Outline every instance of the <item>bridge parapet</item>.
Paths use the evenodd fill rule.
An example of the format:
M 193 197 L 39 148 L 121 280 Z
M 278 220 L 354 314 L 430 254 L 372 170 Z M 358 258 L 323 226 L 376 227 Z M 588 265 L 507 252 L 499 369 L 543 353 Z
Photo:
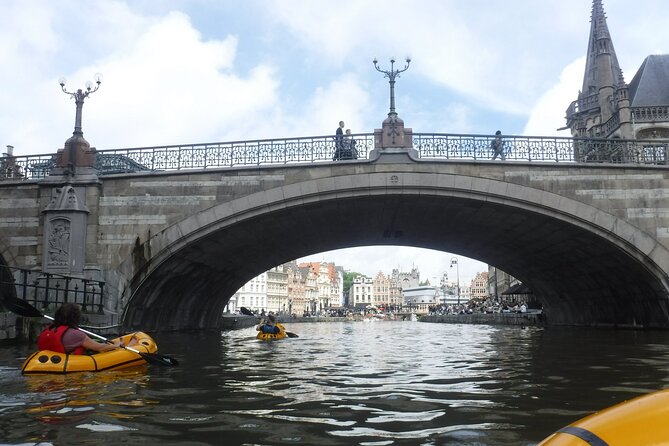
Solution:
M 96 167 L 99 175 L 127 173 L 142 171 L 165 171 L 250 166 L 297 164 L 310 164 L 333 161 L 337 143 L 332 135 L 308 137 L 255 140 L 100 150 L 96 154 Z M 669 159 L 669 140 L 652 139 L 648 140 L 635 140 L 526 136 L 503 136 L 503 145 L 507 161 L 569 163 L 655 164 L 664 165 Z M 494 136 L 488 135 L 433 133 L 413 133 L 412 144 L 420 158 L 455 160 L 488 160 L 493 154 L 492 144 Z M 0 159 L 0 181 L 34 180 L 46 177 L 56 165 L 56 155 L 43 155 L 5 156 Z M 359 160 L 368 158 L 375 146 L 375 135 L 370 133 L 352 135 Z M 345 140 L 343 144 L 351 144 L 350 140 Z

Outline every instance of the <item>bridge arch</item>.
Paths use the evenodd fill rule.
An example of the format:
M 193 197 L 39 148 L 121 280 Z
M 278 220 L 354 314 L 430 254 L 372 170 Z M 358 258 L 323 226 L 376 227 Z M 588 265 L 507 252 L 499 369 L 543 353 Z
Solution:
M 379 245 L 406 245 L 455 253 L 490 263 L 527 283 L 543 304 L 549 322 L 559 324 L 669 326 L 667 265 L 669 253 L 646 233 L 601 209 L 546 191 L 503 181 L 449 173 L 384 170 L 380 166 L 375 172 L 363 175 L 346 171 L 332 177 L 311 179 L 264 191 L 206 209 L 161 231 L 145 243 L 144 252 L 152 253 L 137 273 L 129 273 L 129 260 L 122 266 L 128 286 L 124 293 L 124 327 L 159 330 L 216 328 L 227 299 L 252 277 L 276 265 L 306 255 L 345 247 Z
M 12 286 L 9 285 L 13 283 L 12 271 L 8 267 L 13 266 L 16 264 L 14 256 L 5 241 L 0 236 L 0 301 L 8 297 L 16 297 L 16 289 Z M 2 308 L 1 302 L 0 304 L 0 308 Z

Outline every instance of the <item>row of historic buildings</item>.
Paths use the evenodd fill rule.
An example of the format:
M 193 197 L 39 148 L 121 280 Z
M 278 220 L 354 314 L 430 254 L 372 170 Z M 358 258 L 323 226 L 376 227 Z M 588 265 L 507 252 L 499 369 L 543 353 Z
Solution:
M 233 295 L 228 304 L 228 311 L 235 311 L 240 307 L 245 307 L 257 312 L 264 312 L 286 313 L 290 314 L 317 313 L 329 308 L 338 308 L 344 305 L 342 292 L 343 288 L 344 272 L 342 268 L 326 262 L 298 263 L 294 261 L 273 268 L 257 276 L 248 282 Z
M 238 290 L 229 302 L 227 310 L 233 312 L 240 307 L 245 307 L 254 311 L 296 314 L 318 314 L 326 311 L 344 308 L 362 310 L 373 308 L 382 309 L 413 311 L 420 313 L 427 312 L 428 308 L 435 305 L 449 305 L 466 304 L 470 299 L 489 297 L 488 272 L 478 273 L 469 285 L 461 285 L 448 280 L 448 276 L 444 272 L 439 285 L 420 281 L 420 272 L 414 267 L 409 273 L 394 269 L 389 275 L 379 271 L 374 278 L 350 273 L 349 282 L 345 287 L 345 277 L 346 273 L 342 267 L 330 262 L 320 262 L 298 263 L 294 261 L 273 268 L 255 277 Z

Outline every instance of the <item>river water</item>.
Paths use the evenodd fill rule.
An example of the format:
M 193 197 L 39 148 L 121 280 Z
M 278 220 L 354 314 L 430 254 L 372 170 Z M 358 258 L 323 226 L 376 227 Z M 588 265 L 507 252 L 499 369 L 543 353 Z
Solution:
M 347 322 L 291 324 L 288 328 L 300 337 L 271 342 L 255 341 L 253 328 L 220 333 L 155 334 L 161 353 L 178 358 L 180 367 L 148 366 L 128 371 L 60 376 L 21 376 L 21 362 L 32 350 L 31 346 L 0 346 L 0 445 L 323 445 L 533 445 L 559 428 L 591 412 L 644 393 L 669 386 L 669 333 L 561 328 L 530 328 L 386 321 L 375 323 Z

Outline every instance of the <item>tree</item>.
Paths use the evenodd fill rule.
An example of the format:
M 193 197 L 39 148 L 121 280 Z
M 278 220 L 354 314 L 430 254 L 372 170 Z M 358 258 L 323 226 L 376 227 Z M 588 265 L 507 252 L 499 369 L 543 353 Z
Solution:
M 349 291 L 355 278 L 355 277 L 362 276 L 362 274 L 357 272 L 349 271 L 345 272 L 344 271 L 343 280 L 343 292 L 346 293 Z

